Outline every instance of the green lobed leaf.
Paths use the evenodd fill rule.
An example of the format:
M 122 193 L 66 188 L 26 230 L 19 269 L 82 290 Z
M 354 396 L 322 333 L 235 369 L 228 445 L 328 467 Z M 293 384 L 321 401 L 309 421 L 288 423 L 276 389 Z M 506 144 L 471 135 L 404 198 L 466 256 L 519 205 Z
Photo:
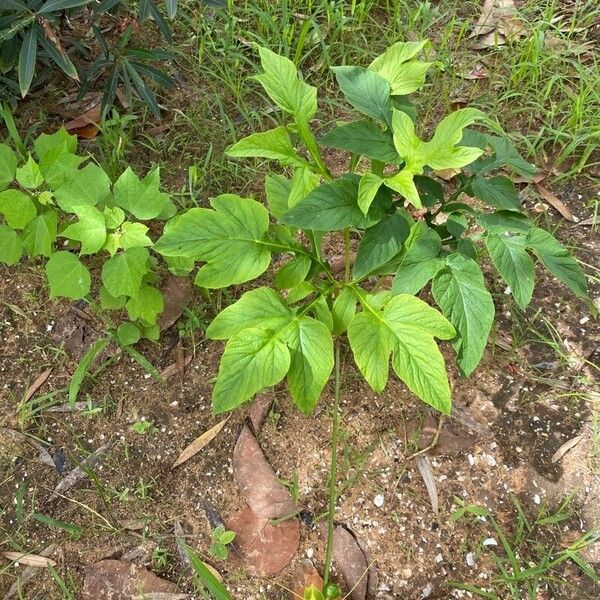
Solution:
M 381 216 L 381 211 L 374 203 L 366 217 L 358 205 L 358 192 L 360 176 L 354 175 L 346 175 L 336 181 L 320 185 L 288 212 L 281 217 L 280 221 L 285 224 L 306 229 L 311 229 L 319 231 L 333 231 L 350 227 L 365 228 L 377 222 Z
M 58 148 L 59 153 L 67 153 L 74 154 L 77 148 L 77 136 L 69 134 L 63 126 L 53 134 L 47 134 L 43 133 L 34 140 L 34 148 L 40 161 L 49 153 L 55 153 Z
M 384 179 L 380 176 L 371 172 L 367 172 L 360 178 L 358 192 L 358 204 L 362 212 L 366 216 L 381 186 L 384 182 Z
M 362 67 L 352 66 L 340 66 L 332 68 L 342 92 L 350 104 L 359 111 L 364 114 L 387 124 L 391 125 L 390 84 L 383 77 Z
M 378 392 L 382 391 L 387 383 L 389 357 L 392 353 L 392 365 L 397 375 L 415 395 L 438 410 L 450 414 L 451 396 L 443 357 L 434 339 L 452 339 L 456 333 L 451 324 L 437 311 L 418 298 L 408 295 L 399 295 L 390 299 L 382 310 L 374 308 L 367 299 L 363 299 L 363 311 L 355 315 L 348 328 L 348 336 L 355 360 L 361 372 L 371 387 Z
M 81 262 L 77 256 L 69 252 L 63 251 L 57 251 L 52 254 L 46 264 L 45 269 L 50 289 L 50 298 L 64 297 L 76 300 L 83 298 L 89 293 L 91 284 L 91 277 L 89 271 Z
M 310 269 L 312 262 L 311 258 L 303 253 L 295 256 L 278 270 L 275 275 L 275 285 L 277 289 L 289 289 L 294 287 L 306 279 L 306 277 Z
M 435 276 L 432 286 L 432 292 L 436 302 L 444 314 L 456 328 L 457 336 L 453 343 L 457 356 L 457 361 L 463 375 L 468 376 L 477 366 L 481 360 L 494 319 L 495 309 L 491 295 L 486 288 L 483 274 L 479 266 L 475 261 L 460 254 L 452 254 L 447 257 L 447 267 Z
M 10 147 L 5 144 L 0 144 L 0 190 L 3 190 L 11 184 L 15 177 L 17 166 L 17 157 Z
M 106 198 L 110 192 L 110 180 L 102 168 L 95 164 L 91 163 L 80 169 L 73 169 L 68 171 L 65 175 L 63 183 L 55 189 L 55 198 L 58 205 L 63 211 L 72 213 L 75 212 L 74 207 L 84 205 L 94 206 Z
M 80 255 L 95 254 L 103 248 L 106 238 L 106 227 L 104 215 L 94 206 L 84 204 L 82 205 L 75 205 L 70 208 L 78 216 L 78 221 L 70 225 L 63 230 L 60 235 L 67 238 L 81 242 Z
M 304 166 L 308 163 L 299 156 L 293 146 L 287 129 L 283 125 L 276 128 L 265 132 L 253 134 L 239 141 L 227 150 L 226 154 L 231 157 L 240 157 L 263 158 L 280 161 L 283 165 L 300 166 Z
M 193 208 L 177 218 L 174 224 L 167 229 L 155 245 L 154 249 L 165 256 L 179 256 L 207 262 L 199 271 L 196 280 L 198 286 L 210 288 L 221 288 L 251 280 L 262 274 L 270 264 L 271 254 L 266 239 L 269 223 L 268 211 L 261 204 L 251 199 L 246 199 L 233 195 L 222 195 L 210 201 L 213 209 Z
M 471 188 L 475 196 L 487 204 L 498 209 L 521 211 L 521 203 L 518 192 L 514 184 L 508 177 L 502 176 L 498 176 L 490 178 L 486 178 L 480 175 L 476 175 L 471 182 Z
M 37 211 L 34 203 L 30 196 L 16 189 L 10 189 L 0 192 L 0 213 L 4 215 L 5 220 L 8 226 L 15 229 L 23 229 L 30 221 L 36 217 Z
M 477 172 L 483 173 L 505 167 L 526 178 L 531 178 L 537 171 L 536 167 L 523 159 L 510 139 L 491 135 L 486 135 L 486 140 L 494 151 L 494 156 L 483 158 L 473 167 Z
M 294 170 L 294 174 L 288 200 L 288 207 L 291 209 L 302 200 L 319 185 L 321 179 L 320 175 L 316 174 L 308 167 L 299 167 Z
M 414 175 L 412 171 L 406 168 L 391 176 L 386 177 L 384 181 L 386 186 L 400 194 L 416 208 L 422 208 L 422 203 L 417 189 L 414 182 Z
M 141 286 L 143 277 L 148 271 L 148 265 L 149 253 L 146 248 L 137 247 L 125 250 L 117 254 L 104 263 L 101 275 L 102 282 L 109 294 L 116 298 L 123 295 L 133 297 L 137 296 Z
M 526 236 L 513 236 L 490 234 L 484 239 L 493 264 L 503 278 L 510 287 L 513 296 L 518 306 L 524 310 L 532 298 L 535 282 L 535 271 L 534 262 L 527 252 Z
M 326 134 L 321 139 L 321 143 L 326 146 L 335 148 L 360 155 L 389 164 L 396 164 L 400 159 L 394 146 L 392 135 L 388 132 L 384 132 L 375 122 L 364 120 L 339 126 Z
M 107 229 L 116 229 L 124 222 L 125 218 L 125 213 L 121 208 L 117 207 L 110 207 L 106 206 L 103 211 L 105 218 L 106 225 Z
M 136 295 L 130 298 L 126 305 L 126 309 L 129 317 L 132 320 L 140 319 L 148 324 L 155 324 L 157 317 L 164 311 L 164 297 L 160 290 L 148 285 L 142 285 Z
M 582 298 L 588 298 L 587 283 L 585 274 L 577 261 L 559 241 L 546 231 L 536 227 L 532 227 L 527 233 L 526 242 L 528 248 L 532 249 L 543 264 L 554 276 L 565 284 L 573 293 Z
M 56 193 L 65 183 L 76 179 L 81 171 L 77 168 L 87 159 L 67 152 L 63 146 L 58 146 L 51 149 L 42 156 L 39 163 L 41 173 L 48 186 Z M 78 196 L 76 204 L 81 204 L 86 201 Z M 82 190 L 76 189 L 77 193 Z M 64 191 L 62 193 L 66 195 Z
M 400 213 L 386 215 L 375 225 L 365 231 L 358 248 L 353 269 L 353 278 L 360 278 L 364 277 L 386 264 L 401 251 L 403 244 L 409 235 L 410 225 L 406 218 Z
M 24 229 L 22 239 L 25 247 L 30 257 L 34 257 L 39 255 L 49 257 L 51 256 L 53 249 L 53 245 L 56 240 L 57 234 L 57 213 L 53 210 L 47 210 L 28 222 Z
M 23 188 L 30 189 L 35 189 L 41 186 L 44 181 L 39 166 L 30 154 L 27 161 L 23 166 L 16 169 L 16 180 Z
M 500 210 L 492 213 L 479 213 L 475 215 L 475 219 L 480 226 L 484 228 L 490 233 L 495 233 L 502 234 L 507 232 L 514 233 L 527 233 L 533 227 L 533 223 L 529 219 L 523 215 L 514 211 L 504 211 Z
M 174 212 L 175 208 L 168 194 L 160 192 L 160 173 L 158 167 L 150 172 L 142 179 L 137 176 L 129 166 L 115 183 L 113 188 L 115 204 L 139 219 L 146 220 L 161 217 L 163 213 L 170 214 Z
M 23 244 L 17 232 L 13 229 L 4 224 L 0 224 L 0 262 L 10 266 L 18 263 L 22 256 L 24 251 Z

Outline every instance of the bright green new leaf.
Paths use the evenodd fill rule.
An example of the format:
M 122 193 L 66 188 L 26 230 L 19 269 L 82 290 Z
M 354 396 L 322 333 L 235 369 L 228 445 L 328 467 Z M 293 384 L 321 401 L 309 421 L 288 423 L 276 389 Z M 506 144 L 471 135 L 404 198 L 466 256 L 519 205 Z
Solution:
M 146 248 L 137 247 L 128 249 L 112 257 L 104 263 L 101 276 L 102 282 L 110 295 L 116 298 L 123 295 L 133 297 L 138 295 L 144 275 L 148 272 L 148 265 L 149 253 Z
M 299 167 L 294 170 L 294 174 L 288 200 L 288 207 L 291 209 L 302 200 L 319 185 L 321 179 L 320 175 L 314 173 L 310 168 L 304 167 Z
M 384 179 L 378 175 L 368 172 L 362 176 L 359 183 L 358 196 L 358 205 L 365 216 L 367 215 L 371 205 L 375 198 L 381 186 L 384 182 Z
M 102 168 L 95 164 L 91 163 L 78 170 L 73 170 L 68 173 L 63 184 L 55 190 L 55 197 L 58 205 L 64 212 L 75 212 L 73 207 L 84 205 L 94 206 L 106 198 L 110 191 L 110 180 Z
M 290 367 L 291 358 L 290 353 L 286 345 L 279 336 L 268 329 L 251 328 L 245 329 L 234 336 L 228 341 L 221 359 L 219 370 L 213 393 L 213 412 L 217 414 L 233 409 L 252 398 L 255 394 L 263 389 L 277 384 L 284 378 Z
M 143 220 L 147 220 L 162 216 L 162 214 L 171 214 L 175 209 L 169 195 L 160 191 L 160 173 L 158 167 L 150 172 L 141 180 L 129 166 L 114 184 L 114 200 L 117 205 L 137 218 Z
M 275 275 L 275 286 L 279 289 L 291 289 L 303 281 L 304 281 L 310 269 L 312 262 L 310 257 L 304 254 L 297 255 L 279 269 Z
M 387 263 L 402 250 L 402 245 L 409 235 L 410 225 L 404 216 L 399 213 L 385 215 L 380 222 L 365 231 L 358 248 L 353 269 L 353 278 L 361 278 L 375 271 Z
M 405 162 L 405 168 L 412 170 L 416 174 L 420 173 L 424 164 L 420 151 L 423 143 L 416 134 L 413 120 L 404 112 L 393 108 L 392 113 L 392 122 L 393 142 L 396 150 L 401 159 Z
M 580 297 L 584 298 L 588 297 L 586 276 L 576 259 L 551 234 L 544 230 L 533 226 L 527 233 L 526 242 L 528 247 L 533 250 L 536 255 L 548 270 L 558 279 L 567 285 L 571 291 Z
M 310 193 L 280 219 L 282 223 L 296 227 L 321 231 L 333 231 L 343 229 L 347 227 L 367 227 L 378 221 L 381 216 L 381 211 L 374 203 L 366 217 L 358 206 L 358 199 L 359 175 L 347 175 L 333 182 L 322 184 Z
M 116 334 L 118 341 L 121 346 L 130 346 L 135 344 L 139 341 L 141 337 L 141 333 L 139 328 L 133 323 L 126 322 L 119 325 L 117 329 Z
M 108 207 L 108 206 L 104 208 L 104 213 L 106 225 L 107 229 L 117 229 L 123 222 L 125 218 L 125 213 L 121 208 L 117 207 Z
M 34 203 L 30 196 L 16 189 L 8 189 L 0 193 L 0 213 L 3 214 L 6 222 L 9 226 L 15 229 L 23 229 L 30 221 L 36 217 L 37 211 Z
M 229 148 L 226 153 L 230 157 L 239 157 L 264 158 L 280 161 L 283 165 L 300 166 L 304 166 L 308 163 L 300 157 L 293 146 L 287 129 L 282 125 L 276 128 L 265 132 L 253 134 L 241 140 Z
M 69 252 L 63 251 L 57 251 L 51 255 L 46 265 L 45 269 L 50 289 L 50 298 L 63 297 L 70 298 L 75 300 L 83 298 L 89 293 L 91 284 L 91 277 L 89 271 L 81 262 L 77 256 Z
M 140 319 L 149 324 L 155 324 L 157 317 L 164 311 L 164 301 L 163 294 L 156 288 L 146 285 L 142 285 L 138 293 L 127 302 L 126 307 L 130 320 L 135 320 Z
M 362 311 L 354 316 L 348 328 L 348 336 L 355 360 L 361 372 L 371 387 L 378 392 L 382 391 L 387 383 L 389 355 L 393 354 L 392 365 L 397 375 L 415 395 L 438 410 L 449 414 L 451 405 L 450 390 L 443 357 L 434 339 L 452 339 L 455 335 L 455 329 L 440 313 L 416 297 L 408 295 L 398 295 L 388 301 L 382 311 L 364 302 Z
M 47 134 L 43 133 L 34 140 L 34 148 L 39 160 L 40 160 L 48 153 L 56 151 L 57 147 L 61 152 L 72 154 L 76 152 L 77 146 L 77 136 L 69 134 L 64 127 L 62 127 L 53 134 Z
M 13 229 L 4 224 L 0 224 L 0 262 L 10 266 L 16 264 L 21 258 L 24 251 L 23 244 L 17 232 Z
M 282 175 L 267 175 L 265 178 L 265 191 L 270 212 L 274 217 L 279 218 L 289 210 L 289 204 L 288 202 L 292 186 L 292 182 Z
M 422 208 L 422 203 L 419 194 L 414 182 L 414 173 L 407 168 L 405 168 L 394 175 L 385 178 L 384 183 L 390 188 L 400 194 L 416 208 Z
M 125 249 L 135 247 L 152 246 L 152 241 L 147 234 L 148 230 L 148 227 L 141 223 L 125 221 L 120 228 L 120 246 Z
M 67 238 L 81 242 L 80 255 L 94 254 L 103 248 L 106 238 L 106 228 L 104 215 L 94 206 L 84 204 L 82 205 L 75 205 L 70 208 L 78 216 L 78 221 L 70 225 L 62 231 L 60 235 Z
M 17 167 L 17 157 L 10 147 L 5 144 L 0 144 L 0 190 L 4 189 L 10 185 L 14 179 Z
M 432 291 L 435 301 L 459 333 L 453 343 L 461 372 L 467 376 L 475 369 L 481 360 L 494 319 L 495 309 L 491 295 L 486 289 L 483 274 L 478 264 L 473 260 L 459 254 L 452 254 L 447 259 L 447 268 L 440 272 L 433 280 Z
M 480 175 L 476 175 L 471 182 L 471 188 L 475 196 L 487 204 L 498 209 L 521 211 L 521 203 L 518 192 L 514 184 L 508 177 L 502 176 L 497 176 L 490 178 L 486 178 Z
M 392 294 L 417 294 L 445 265 L 445 261 L 439 257 L 441 246 L 441 240 L 437 232 L 429 228 L 425 222 L 419 220 L 412 227 L 401 256 L 398 262 L 396 274 L 392 286 Z
M 360 112 L 366 115 L 390 125 L 391 121 L 390 95 L 391 91 L 390 84 L 381 76 L 362 67 L 352 66 L 332 67 L 339 86 L 349 103 Z
M 53 249 L 53 245 L 56 240 L 57 234 L 57 213 L 53 210 L 47 210 L 32 220 L 28 222 L 23 231 L 23 243 L 27 250 L 29 256 L 34 257 L 39 255 L 49 257 L 51 256 Z
M 390 132 L 385 132 L 374 122 L 365 120 L 342 125 L 325 134 L 320 141 L 324 145 L 360 155 L 389 164 L 395 164 L 399 159 Z
M 411 60 L 428 44 L 427 40 L 419 42 L 399 42 L 393 45 L 370 64 L 369 69 L 375 72 L 388 81 L 393 95 L 407 95 L 422 87 L 424 83 L 426 72 L 433 63 L 415 60 Z
M 334 301 L 332 310 L 333 324 L 333 333 L 336 335 L 340 335 L 346 331 L 349 324 L 356 312 L 357 298 L 351 288 L 344 287 Z
M 510 287 L 513 296 L 518 306 L 524 310 L 531 300 L 535 283 L 535 271 L 534 262 L 527 252 L 526 236 L 511 236 L 490 234 L 485 239 L 486 245 L 493 263 L 500 274 Z
M 42 185 L 43 179 L 39 166 L 30 154 L 26 163 L 21 167 L 17 168 L 16 173 L 16 179 L 19 185 L 27 189 L 35 189 Z
M 214 210 L 199 208 L 191 209 L 176 219 L 175 223 L 169 227 L 155 245 L 155 250 L 166 256 L 180 256 L 207 262 L 200 270 L 195 283 L 201 287 L 220 288 L 254 279 L 263 273 L 270 264 L 271 254 L 266 239 L 269 223 L 268 211 L 261 204 L 251 199 L 246 199 L 233 195 L 222 195 L 212 200 L 211 204 Z
M 71 181 L 79 175 L 80 171 L 78 168 L 87 159 L 67 152 L 63 146 L 58 146 L 51 149 L 42 156 L 39 163 L 40 170 L 44 179 L 50 188 L 55 192 L 63 186 L 66 182 Z M 80 198 L 77 204 L 82 204 L 86 200 Z
M 333 341 L 328 327 L 321 322 L 305 316 L 301 316 L 295 319 L 285 339 L 288 346 L 291 359 L 287 379 L 292 399 L 304 414 L 310 414 L 314 408 L 331 374 L 334 364 Z
M 317 110 L 317 90 L 299 79 L 296 67 L 292 61 L 285 57 L 279 55 L 266 48 L 260 47 L 259 52 L 264 73 L 254 77 L 263 87 L 271 99 L 283 110 L 294 116 L 296 120 L 306 122 L 314 116 Z

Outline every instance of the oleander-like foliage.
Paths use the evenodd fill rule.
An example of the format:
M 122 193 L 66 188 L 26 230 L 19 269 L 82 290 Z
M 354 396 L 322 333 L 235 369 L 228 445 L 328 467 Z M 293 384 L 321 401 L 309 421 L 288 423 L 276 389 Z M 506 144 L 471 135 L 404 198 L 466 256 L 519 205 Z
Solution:
M 286 117 L 286 124 L 242 139 L 227 151 L 230 157 L 268 159 L 278 162 L 284 172 L 267 176 L 265 186 L 267 204 L 228 193 L 211 200 L 211 208 L 193 208 L 171 220 L 154 248 L 170 260 L 202 262 L 194 282 L 204 288 L 225 288 L 257 279 L 267 271 L 274 256 L 286 256 L 286 262 L 275 271 L 273 288 L 264 284 L 243 294 L 238 301 L 224 309 L 207 329 L 211 339 L 227 340 L 214 390 L 213 405 L 215 413 L 232 409 L 253 397 L 256 392 L 286 379 L 292 399 L 303 412 L 311 413 L 334 367 L 334 337 L 346 334 L 359 370 L 375 392 L 385 389 L 390 367 L 415 395 L 442 412 L 450 412 L 451 396 L 444 359 L 436 340 L 451 340 L 462 375 L 470 375 L 481 360 L 494 317 L 494 304 L 479 263 L 488 256 L 508 285 L 517 304 L 524 309 L 532 298 L 535 280 L 535 258 L 579 296 L 586 296 L 586 279 L 577 262 L 551 234 L 535 225 L 523 212 L 515 185 L 499 169 L 530 177 L 535 172 L 507 139 L 486 132 L 486 115 L 473 108 L 460 109 L 443 118 L 429 137 L 419 126 L 415 109 L 406 96 L 422 87 L 431 64 L 418 58 L 427 42 L 397 43 L 367 66 L 343 66 L 332 69 L 342 93 L 361 118 L 337 125 L 318 141 L 309 124 L 318 111 L 317 90 L 302 79 L 291 61 L 265 48 L 259 49 L 263 72 L 254 77 Z M 340 232 L 360 238 L 351 273 L 339 277 L 322 253 L 322 242 L 325 234 Z M 348 172 L 333 176 L 322 157 L 321 146 L 348 152 Z M 448 169 L 459 170 L 452 186 L 442 184 L 435 172 Z M 429 285 L 436 309 L 417 296 Z M 390 290 L 380 286 L 388 275 L 394 276 Z

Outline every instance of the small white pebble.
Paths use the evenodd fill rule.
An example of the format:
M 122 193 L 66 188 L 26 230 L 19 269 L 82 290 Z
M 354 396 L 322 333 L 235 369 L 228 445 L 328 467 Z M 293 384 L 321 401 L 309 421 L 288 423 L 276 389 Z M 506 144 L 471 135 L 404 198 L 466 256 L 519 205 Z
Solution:
M 383 506 L 384 502 L 384 496 L 381 494 L 379 494 L 375 496 L 374 501 L 374 505 L 379 508 Z
M 541 499 L 539 495 L 540 494 L 535 494 L 534 499 L 535 504 L 539 505 L 541 503 Z
M 579 320 L 579 324 L 583 325 L 587 323 L 588 322 L 590 318 L 589 316 L 585 316 Z
M 490 537 L 483 541 L 483 545 L 486 546 L 497 546 L 497 541 L 493 538 Z
M 476 563 L 475 562 L 474 555 L 472 552 L 468 552 L 466 556 L 466 562 L 469 567 L 474 567 Z

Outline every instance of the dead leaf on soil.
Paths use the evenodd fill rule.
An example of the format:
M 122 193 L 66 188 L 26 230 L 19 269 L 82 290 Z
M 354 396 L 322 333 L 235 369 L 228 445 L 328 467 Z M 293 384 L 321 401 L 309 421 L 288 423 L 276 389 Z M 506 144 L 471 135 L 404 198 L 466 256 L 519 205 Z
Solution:
M 298 508 L 290 493 L 280 482 L 275 472 L 267 461 L 258 442 L 248 426 L 244 425 L 236 443 L 233 454 L 233 466 L 234 476 L 242 494 L 248 504 L 257 515 L 266 519 L 276 519 L 295 514 Z
M 540 195 L 543 199 L 563 216 L 567 220 L 572 222 L 576 222 L 576 220 L 568 207 L 552 192 L 544 186 L 538 183 L 536 187 Z
M 37 378 L 29 387 L 25 395 L 25 401 L 29 401 L 38 390 L 46 381 L 49 377 L 53 369 L 48 369 L 41 373 Z
M 175 362 L 169 365 L 164 369 L 160 373 L 163 379 L 167 379 L 181 372 L 188 366 L 194 356 L 191 354 L 184 358 L 182 362 L 180 361 Z
M 230 417 L 227 417 L 199 436 L 184 449 L 180 454 L 171 468 L 175 468 L 188 460 L 210 443 L 218 434 L 222 430 Z
M 272 395 L 267 393 L 257 394 L 255 399 L 249 407 L 249 417 L 255 433 L 259 433 L 269 412 L 273 399 Z
M 69 132 L 76 135 L 81 138 L 92 139 L 97 136 L 100 130 L 99 127 L 101 116 L 101 98 L 98 98 L 97 104 L 93 105 L 76 117 L 72 119 L 65 124 L 65 129 Z
M 323 581 L 317 569 L 308 561 L 304 561 L 299 566 L 294 576 L 294 581 L 293 585 L 292 598 L 304 598 L 304 590 L 313 586 L 319 591 L 322 591 L 323 587 Z
M 433 512 L 437 515 L 439 512 L 439 500 L 435 481 L 429 457 L 425 455 L 416 456 L 416 464 L 425 484 L 430 500 Z
M 508 40 L 521 36 L 526 32 L 523 23 L 519 17 L 514 0 L 485 0 L 479 17 L 469 37 L 472 38 L 477 37 L 479 38 L 474 47 L 478 49 L 483 49 L 504 44 Z
M 559 449 L 555 452 L 551 458 L 551 462 L 554 463 L 558 462 L 568 451 L 572 449 L 579 444 L 584 437 L 583 435 L 578 435 L 561 445 Z
M 370 565 L 365 554 L 359 545 L 354 535 L 347 529 L 341 526 L 337 526 L 334 531 L 333 546 L 333 561 L 343 581 L 345 591 L 351 600 L 364 600 L 371 597 L 369 594 L 369 580 L 372 576 L 371 571 L 374 571 L 374 567 Z
M 189 555 L 185 547 L 185 534 L 179 520 L 175 520 L 173 527 L 177 549 L 181 560 L 185 570 L 190 575 L 193 571 Z
M 477 437 L 471 434 L 464 432 L 458 428 L 451 422 L 446 421 L 442 426 L 436 445 L 427 452 L 430 454 L 440 455 L 461 452 L 473 446 L 477 442 Z M 429 415 L 422 421 L 419 419 L 411 419 L 406 424 L 407 440 L 415 442 L 419 450 L 427 448 L 433 443 L 439 425 L 436 419 Z
M 3 552 L 3 554 L 8 560 L 18 562 L 19 564 L 33 567 L 39 567 L 56 566 L 57 562 L 47 557 L 35 554 L 26 553 L 10 551 Z
M 250 507 L 246 506 L 231 516 L 227 523 L 227 529 L 232 530 L 236 533 L 235 541 L 246 564 L 253 573 L 259 576 L 272 576 L 279 572 L 288 565 L 296 553 L 299 545 L 300 528 L 298 519 L 292 518 L 275 525 L 271 524 L 269 519 L 261 517 L 254 512 Z
M 576 225 L 592 226 L 596 226 L 599 222 L 599 217 L 600 215 L 596 214 L 575 224 Z
M 162 332 L 172 326 L 180 317 L 184 309 L 190 301 L 192 296 L 192 285 L 190 279 L 182 277 L 169 276 L 165 281 L 161 287 L 161 291 L 164 297 L 164 311 L 159 317 L 157 322 Z
M 445 181 L 449 181 L 462 171 L 458 169 L 447 168 L 449 169 L 444 169 L 436 170 L 435 173 L 436 175 Z
M 13 440 L 15 442 L 19 443 L 23 442 L 32 446 L 38 451 L 38 455 L 37 460 L 41 463 L 55 468 L 55 464 L 50 454 L 47 449 L 34 439 L 20 432 L 7 428 L 0 427 L 0 435 L 5 438 Z M 2 442 L 2 438 L 0 436 L 0 443 Z
M 177 591 L 177 587 L 174 583 L 160 578 L 144 568 L 126 561 L 109 559 L 94 563 L 85 567 L 85 573 L 82 600 L 132 600 L 141 596 L 147 598 L 150 593 L 167 593 L 172 594 Z
M 41 571 L 36 567 L 27 566 L 24 570 L 18 577 L 16 581 L 12 584 L 8 591 L 4 596 L 4 600 L 9 600 L 18 593 L 22 596 L 24 586 L 36 575 Z M 38 553 L 40 557 L 48 557 L 52 555 L 57 547 L 53 544 L 48 546 Z

